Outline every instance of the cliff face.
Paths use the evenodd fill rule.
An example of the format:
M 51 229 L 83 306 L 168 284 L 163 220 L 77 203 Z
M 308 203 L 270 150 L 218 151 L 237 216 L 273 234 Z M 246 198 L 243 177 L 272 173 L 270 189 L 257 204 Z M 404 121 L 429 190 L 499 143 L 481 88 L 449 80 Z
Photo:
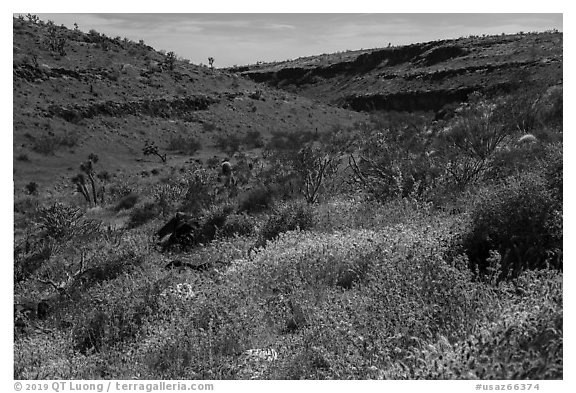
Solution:
M 464 101 L 471 92 L 476 91 L 488 94 L 511 90 L 523 83 L 557 83 L 562 81 L 562 58 L 563 34 L 556 32 L 466 38 L 430 42 L 399 47 L 358 51 L 310 57 L 283 62 L 240 67 L 231 70 L 253 80 L 332 104 L 359 111 L 384 110 L 412 111 L 417 110 L 438 110 L 445 104 Z

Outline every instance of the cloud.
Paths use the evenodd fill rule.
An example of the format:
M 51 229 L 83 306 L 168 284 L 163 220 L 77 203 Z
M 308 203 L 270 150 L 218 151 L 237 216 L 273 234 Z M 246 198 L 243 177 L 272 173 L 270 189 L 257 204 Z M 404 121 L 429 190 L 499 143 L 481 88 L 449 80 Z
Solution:
M 270 61 L 353 49 L 384 47 L 390 42 L 395 45 L 414 43 L 469 35 L 509 33 L 557 28 L 562 31 L 562 14 L 384 14 L 380 13 L 348 14 L 265 14 L 256 13 L 228 14 L 207 13 L 203 14 L 117 14 L 39 14 L 43 20 L 52 19 L 57 23 L 64 23 L 70 28 L 76 20 L 84 32 L 93 29 L 109 36 L 120 36 L 135 40 L 141 39 L 158 50 L 172 51 L 197 63 L 206 61 L 207 56 L 216 57 L 219 66 L 250 63 L 256 61 Z

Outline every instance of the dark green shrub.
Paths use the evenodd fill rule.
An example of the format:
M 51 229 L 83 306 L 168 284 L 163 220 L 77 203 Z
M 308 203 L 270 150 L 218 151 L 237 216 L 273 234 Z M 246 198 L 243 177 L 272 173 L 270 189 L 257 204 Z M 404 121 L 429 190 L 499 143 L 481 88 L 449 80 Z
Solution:
M 217 128 L 215 124 L 211 122 L 206 122 L 202 124 L 202 127 L 205 132 L 211 132 L 215 130 Z
M 197 241 L 201 243 L 207 243 L 215 239 L 215 238 L 219 232 L 224 226 L 228 216 L 234 211 L 234 206 L 230 204 L 222 204 L 224 205 L 215 206 L 206 213 L 201 221 L 199 231 L 196 236 Z
M 463 244 L 473 268 L 478 267 L 481 273 L 486 273 L 491 250 L 499 252 L 502 277 L 518 275 L 522 270 L 540 268 L 550 264 L 557 268 L 562 268 L 562 229 L 561 222 L 562 212 L 558 203 L 543 177 L 536 173 L 526 173 L 510 179 L 504 183 L 493 188 L 486 188 L 480 192 L 477 204 L 471 214 L 472 227 L 470 232 L 464 236 Z
M 32 150 L 38 153 L 45 155 L 53 155 L 56 151 L 60 145 L 60 141 L 58 137 L 50 134 L 44 134 L 39 137 L 34 138 L 33 141 Z
M 251 217 L 246 214 L 230 214 L 226 219 L 225 223 L 221 229 L 220 234 L 225 237 L 228 237 L 236 235 L 240 236 L 249 235 L 253 234 L 255 229 L 254 221 Z
M 48 242 L 43 242 L 39 249 L 28 254 L 22 255 L 16 252 L 14 258 L 14 279 L 16 283 L 20 282 L 28 278 L 44 264 L 45 262 L 49 260 L 53 250 Z
M 25 153 L 21 153 L 17 155 L 16 158 L 18 161 L 29 162 L 30 160 L 27 154 Z
M 133 192 L 130 192 L 129 194 L 121 198 L 119 202 L 117 204 L 114 209 L 115 211 L 126 210 L 131 208 L 135 206 L 138 201 L 139 198 L 137 194 Z
M 238 211 L 240 212 L 255 213 L 261 211 L 266 210 L 272 205 L 273 201 L 273 193 L 271 189 L 266 187 L 256 187 L 245 194 L 241 196 L 239 203 Z
M 214 202 L 214 195 L 213 191 L 215 183 L 216 183 L 213 171 L 203 170 L 197 170 L 187 175 L 188 179 L 187 190 L 183 200 L 180 205 L 179 210 L 187 212 L 194 215 L 199 214 L 204 209 L 208 208 Z
M 30 182 L 25 186 L 26 190 L 29 195 L 37 195 L 38 193 L 38 184 L 35 182 Z
M 232 134 L 222 134 L 215 136 L 215 146 L 221 151 L 231 155 L 239 151 L 241 147 L 242 142 L 239 136 Z
M 302 201 L 294 201 L 282 205 L 270 216 L 263 226 L 260 232 L 260 240 L 263 241 L 275 239 L 280 233 L 298 229 L 305 230 L 312 228 L 313 224 L 313 211 L 310 205 Z
M 546 180 L 547 186 L 550 190 L 554 199 L 558 204 L 558 208 L 562 210 L 563 194 L 563 157 L 562 144 L 553 144 L 545 147 L 545 158 L 543 164 L 544 176 Z
M 57 135 L 52 132 L 49 132 L 38 137 L 32 137 L 32 150 L 38 153 L 45 155 L 53 155 L 61 146 L 68 147 L 73 147 L 77 145 L 79 137 L 77 133 L 71 132 L 67 132 L 62 135 Z
M 270 140 L 266 146 L 266 149 L 270 151 L 276 150 L 285 151 L 296 151 L 303 147 L 307 143 L 315 141 L 319 139 L 320 133 L 306 130 L 300 130 L 296 132 L 284 131 L 272 131 L 272 135 Z
M 39 202 L 37 196 L 27 196 L 14 201 L 14 213 L 18 213 L 27 214 L 27 213 L 34 214 L 37 212 Z
M 177 151 L 181 152 L 185 154 L 192 155 L 202 148 L 201 142 L 196 138 L 192 136 L 186 137 L 182 135 L 178 135 L 170 138 L 167 149 L 173 151 Z
M 143 257 L 131 250 L 122 252 L 115 255 L 103 255 L 103 257 L 97 259 L 96 263 L 84 272 L 76 284 L 74 288 L 80 296 L 89 288 L 99 283 L 106 281 L 113 280 L 122 274 L 131 271 L 133 267 L 141 265 L 143 261 Z
M 43 207 L 38 210 L 38 218 L 40 225 L 45 231 L 46 236 L 58 241 L 62 241 L 70 239 L 78 239 L 88 237 L 99 231 L 100 225 L 98 222 L 84 218 L 84 212 L 77 208 L 59 203 L 56 203 L 47 208 Z
M 59 144 L 62 146 L 69 147 L 73 147 L 77 145 L 78 144 L 79 136 L 76 132 L 67 132 L 65 133 L 59 137 Z
M 157 217 L 160 213 L 160 209 L 157 204 L 153 203 L 148 203 L 144 205 L 136 208 L 131 212 L 129 220 L 127 224 L 128 228 L 135 228 L 140 226 L 148 222 Z
M 246 135 L 245 136 L 243 141 L 246 146 L 254 148 L 260 148 L 264 146 L 264 142 L 261 135 L 260 131 L 256 130 L 251 130 L 253 131 L 248 131 Z
M 111 347 L 134 337 L 140 330 L 147 317 L 156 311 L 158 306 L 157 301 L 161 286 L 145 276 L 135 277 L 124 275 L 103 285 L 90 288 L 87 294 L 77 306 L 85 311 L 75 315 L 73 334 L 75 349 L 84 354 L 94 351 L 100 351 L 107 347 Z

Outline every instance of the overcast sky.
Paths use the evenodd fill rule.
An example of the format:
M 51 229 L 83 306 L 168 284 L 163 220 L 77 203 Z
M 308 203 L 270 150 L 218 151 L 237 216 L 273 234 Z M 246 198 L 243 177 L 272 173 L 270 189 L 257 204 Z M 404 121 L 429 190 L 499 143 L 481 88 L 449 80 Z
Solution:
M 142 39 L 157 50 L 174 51 L 177 55 L 190 60 L 194 63 L 207 63 L 208 57 L 215 57 L 215 67 L 250 64 L 260 61 L 277 61 L 318 54 L 349 50 L 384 47 L 390 43 L 394 45 L 414 43 L 446 38 L 456 38 L 469 35 L 512 33 L 523 31 L 563 30 L 562 14 L 547 13 L 543 14 L 471 14 L 387 14 L 383 13 L 331 14 L 292 14 L 286 13 L 264 14 L 253 13 L 231 14 L 220 13 L 188 14 L 183 13 L 129 14 L 79 14 L 63 13 L 57 14 L 37 13 L 43 21 L 51 20 L 72 29 L 75 22 L 83 32 L 93 29 L 110 37 L 121 36 L 137 41 Z

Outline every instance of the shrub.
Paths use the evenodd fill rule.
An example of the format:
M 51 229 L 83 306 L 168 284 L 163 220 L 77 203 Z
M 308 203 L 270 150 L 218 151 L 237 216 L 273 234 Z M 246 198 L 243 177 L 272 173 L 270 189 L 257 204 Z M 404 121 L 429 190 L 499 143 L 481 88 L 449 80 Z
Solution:
M 113 210 L 117 211 L 130 209 L 135 206 L 138 201 L 139 198 L 137 194 L 133 192 L 130 192 L 129 194 L 122 197 Z
M 240 212 L 255 213 L 261 211 L 266 210 L 272 205 L 273 201 L 273 193 L 271 189 L 267 187 L 259 186 L 249 191 L 245 194 L 240 197 L 239 205 L 238 210 Z
M 266 299 L 263 311 L 269 318 L 274 327 L 283 333 L 276 347 L 284 349 L 281 362 L 269 377 L 276 378 L 376 378 L 371 372 L 380 361 L 384 370 L 399 362 L 409 361 L 411 348 L 424 346 L 442 334 L 451 342 L 466 337 L 474 331 L 474 325 L 492 312 L 492 292 L 482 284 L 472 282 L 470 272 L 452 267 L 443 256 L 453 235 L 447 229 L 447 221 L 424 227 L 419 224 L 399 225 L 378 231 L 352 230 L 332 233 L 288 232 L 269 244 L 251 260 L 238 263 L 230 280 L 242 282 L 255 292 L 253 296 Z
M 294 201 L 286 203 L 280 205 L 264 224 L 259 234 L 261 241 L 271 240 L 275 238 L 281 233 L 297 229 L 304 230 L 312 228 L 313 224 L 313 210 L 309 205 L 301 201 Z
M 414 346 L 410 349 L 411 355 L 405 368 L 392 364 L 382 375 L 387 379 L 392 379 L 408 377 L 414 379 L 479 379 L 483 380 L 550 379 L 562 379 L 563 371 L 562 275 L 549 270 L 525 272 L 506 289 L 522 293 L 523 301 L 511 300 L 505 301 L 494 320 L 490 319 L 480 322 L 478 331 L 465 339 L 454 343 L 441 337 L 434 343 L 424 346 Z
M 135 336 L 140 330 L 145 318 L 156 310 L 158 306 L 159 285 L 155 285 L 154 279 L 140 274 L 130 276 L 128 275 L 121 276 L 105 285 L 95 286 L 91 288 L 77 306 L 83 308 L 85 312 L 75 314 L 73 337 L 76 349 L 81 353 L 86 354 L 92 351 L 100 351 L 107 347 L 111 347 Z
M 31 182 L 27 184 L 26 185 L 25 187 L 27 192 L 30 195 L 37 195 L 38 193 L 38 184 L 35 182 Z
M 232 134 L 226 134 L 222 133 L 215 136 L 215 146 L 221 151 L 231 155 L 239 151 L 240 151 L 242 141 L 239 136 Z
M 251 130 L 253 131 L 248 131 L 243 140 L 244 144 L 249 147 L 256 148 L 260 148 L 264 146 L 264 142 L 261 135 L 260 131 L 256 130 Z
M 180 135 L 172 136 L 169 141 L 167 149 L 174 151 L 178 151 L 190 155 L 192 155 L 202 148 L 201 142 L 196 138 L 191 136 L 187 137 Z
M 545 147 L 545 157 L 543 163 L 544 176 L 547 186 L 550 190 L 554 199 L 557 203 L 558 209 L 562 210 L 563 192 L 563 157 L 562 144 L 552 144 Z
M 118 180 L 113 183 L 107 188 L 107 192 L 111 199 L 120 199 L 132 193 L 135 193 L 135 185 L 130 183 L 126 180 L 122 179 L 123 180 Z
M 228 217 L 234 210 L 234 206 L 230 204 L 224 204 L 213 207 L 208 211 L 201 220 L 200 227 L 195 237 L 199 243 L 207 243 L 214 240 L 224 226 Z
M 254 220 L 246 214 L 232 214 L 227 217 L 225 222 L 220 231 L 220 234 L 225 237 L 229 237 L 235 235 L 242 236 L 254 234 L 255 226 Z
M 477 266 L 481 273 L 485 273 L 489 256 L 491 250 L 497 251 L 501 256 L 502 278 L 508 276 L 517 276 L 522 270 L 540 268 L 544 267 L 549 263 L 561 269 L 562 231 L 561 220 L 562 212 L 546 182 L 539 173 L 527 173 L 509 179 L 504 183 L 493 188 L 486 188 L 479 193 L 478 201 L 471 214 L 472 229 L 464 236 L 463 245 L 473 267 Z
M 512 140 L 512 134 L 516 132 L 516 128 L 510 128 L 502 121 L 498 103 L 488 101 L 474 92 L 469 98 L 469 102 L 458 108 L 457 114 L 439 134 L 437 143 L 442 155 L 445 170 L 458 189 L 462 190 L 482 179 L 492 167 L 494 154 Z
M 77 145 L 79 137 L 77 133 L 73 132 L 67 132 L 62 135 L 57 135 L 52 132 L 48 132 L 48 133 L 40 135 L 39 137 L 32 137 L 32 150 L 38 153 L 45 155 L 53 155 L 61 146 L 68 147 L 73 147 Z
M 56 136 L 49 134 L 44 134 L 39 137 L 35 137 L 33 140 L 32 150 L 38 153 L 45 155 L 53 155 L 56 151 L 60 145 L 60 140 Z
M 14 204 L 14 213 L 30 214 L 34 214 L 37 212 L 39 203 L 37 196 L 26 196 L 26 197 L 15 199 Z
M 59 241 L 71 239 L 78 239 L 89 236 L 99 231 L 100 227 L 99 223 L 93 220 L 84 219 L 84 213 L 79 209 L 59 203 L 56 203 L 47 208 L 40 208 L 38 212 L 38 218 L 40 225 L 46 232 L 46 236 Z
M 127 224 L 128 229 L 135 228 L 140 226 L 150 221 L 160 215 L 160 210 L 159 206 L 155 203 L 148 203 L 144 205 L 133 209 L 130 215 L 130 218 Z
M 202 127 L 205 132 L 211 132 L 215 130 L 217 128 L 215 124 L 211 122 L 204 122 L 203 124 L 202 122 Z
M 363 190 L 376 200 L 385 201 L 399 197 L 423 197 L 441 173 L 439 166 L 435 161 L 433 155 L 429 154 L 430 148 L 430 136 L 425 132 L 426 128 L 422 123 L 422 119 L 415 115 L 410 119 L 405 119 L 412 127 L 400 123 L 394 116 L 389 119 L 385 116 L 372 116 L 370 123 L 363 125 L 361 130 L 364 134 L 360 140 L 360 154 L 357 159 L 354 154 L 349 154 L 349 166 L 352 170 L 352 176 L 353 184 Z
M 276 150 L 283 151 L 297 151 L 303 147 L 307 143 L 318 140 L 320 136 L 317 132 L 299 130 L 298 132 L 282 131 L 272 131 L 272 135 L 270 140 L 266 146 L 266 150 L 272 151 Z
M 22 254 L 15 252 L 14 261 L 14 279 L 16 283 L 20 282 L 28 278 L 42 266 L 45 262 L 49 260 L 54 250 L 48 242 L 43 242 L 37 250 L 34 250 L 28 254 Z
M 185 194 L 179 209 L 194 215 L 200 213 L 203 209 L 207 209 L 214 201 L 214 187 L 216 183 L 215 176 L 216 174 L 212 171 L 203 169 L 199 169 L 192 172 L 187 172 L 183 179 L 185 186 Z
M 18 161 L 29 162 L 30 160 L 27 154 L 25 153 L 19 153 L 16 157 L 16 158 Z

